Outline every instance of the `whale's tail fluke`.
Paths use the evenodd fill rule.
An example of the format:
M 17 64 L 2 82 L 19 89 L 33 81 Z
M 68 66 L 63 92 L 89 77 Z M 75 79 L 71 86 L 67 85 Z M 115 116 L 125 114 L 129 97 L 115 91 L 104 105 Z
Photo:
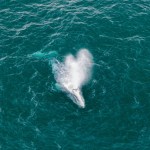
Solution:
M 58 55 L 59 54 L 55 51 L 53 51 L 46 53 L 39 51 L 38 51 L 34 53 L 29 55 L 30 58 L 41 59 L 43 59 L 52 60 L 52 59 L 57 57 Z

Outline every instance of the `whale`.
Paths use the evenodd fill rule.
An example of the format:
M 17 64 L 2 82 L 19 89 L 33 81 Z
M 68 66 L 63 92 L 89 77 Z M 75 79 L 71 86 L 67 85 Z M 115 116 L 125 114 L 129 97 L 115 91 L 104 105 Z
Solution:
M 82 49 L 81 48 L 75 57 L 71 54 L 69 54 L 65 57 L 64 62 L 61 62 L 56 59 L 52 61 L 52 68 L 54 76 L 55 79 L 57 83 L 57 87 L 63 91 L 64 92 L 66 92 L 70 99 L 81 108 L 85 108 L 85 100 L 82 93 L 82 86 L 86 84 L 90 79 L 91 75 L 93 62 L 93 58 L 89 51 L 86 49 Z
M 82 93 L 82 87 L 86 84 L 87 84 L 91 77 L 93 64 L 93 58 L 91 53 L 86 49 L 80 49 L 74 57 L 72 54 L 69 54 L 65 56 L 63 61 L 59 61 L 58 58 L 58 53 L 55 51 L 51 51 L 46 53 L 39 51 L 36 52 L 32 54 L 28 55 L 30 59 L 31 58 L 42 60 L 48 60 L 49 64 L 50 66 L 51 64 L 53 74 L 56 81 L 55 86 L 57 90 L 60 90 L 66 93 L 67 93 L 68 97 L 77 105 L 81 108 L 85 108 L 85 100 Z

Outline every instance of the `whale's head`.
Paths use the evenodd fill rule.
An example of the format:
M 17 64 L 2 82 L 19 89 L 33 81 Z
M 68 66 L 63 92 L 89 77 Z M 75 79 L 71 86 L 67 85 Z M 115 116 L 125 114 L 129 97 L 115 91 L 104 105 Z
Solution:
M 65 82 L 62 84 L 61 85 L 65 92 L 66 91 L 67 92 L 69 97 L 73 100 L 73 102 L 79 106 L 81 108 L 85 108 L 85 101 L 82 94 L 81 89 L 70 82 Z
M 84 108 L 85 108 L 85 101 L 79 88 L 75 89 L 73 89 L 71 94 L 72 94 L 73 99 L 74 103 L 76 103 L 79 107 Z

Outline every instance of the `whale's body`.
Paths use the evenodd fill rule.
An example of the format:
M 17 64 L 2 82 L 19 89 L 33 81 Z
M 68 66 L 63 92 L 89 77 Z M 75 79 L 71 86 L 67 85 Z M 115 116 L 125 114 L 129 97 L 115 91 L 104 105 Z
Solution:
M 59 85 L 59 87 L 60 87 L 62 91 L 66 92 L 71 99 L 72 99 L 74 103 L 78 105 L 80 107 L 84 108 L 85 106 L 85 101 L 82 95 L 81 89 L 73 83 L 73 82 L 68 69 L 67 68 L 64 64 L 59 62 L 60 61 L 55 60 L 55 62 L 53 62 L 53 70 L 55 77 L 56 80 Z
M 40 59 L 48 60 L 50 65 L 52 65 L 52 69 L 54 76 L 55 79 L 57 83 L 56 82 L 56 87 L 67 93 L 67 94 L 73 101 L 76 104 L 80 107 L 83 108 L 85 107 L 85 102 L 84 98 L 82 94 L 82 86 L 88 82 L 90 78 L 91 74 L 92 66 L 92 60 L 93 58 L 89 51 L 86 49 L 81 49 L 77 54 L 75 57 L 71 54 L 67 55 L 65 58 L 64 62 L 61 62 L 56 59 L 58 55 L 56 51 L 51 51 L 47 53 L 44 53 L 40 51 L 33 53 L 28 56 L 29 58 Z
M 79 107 L 84 108 L 85 106 L 85 101 L 83 97 L 82 92 L 81 90 L 83 85 L 89 80 L 91 72 L 92 66 L 92 55 L 85 49 L 83 49 L 79 51 L 76 58 L 72 55 L 71 54 L 67 55 L 64 61 L 65 62 L 59 62 L 58 60 L 54 60 L 52 64 L 52 68 L 53 70 L 54 76 L 57 82 L 60 86 L 62 90 L 66 92 L 76 105 L 77 104 Z

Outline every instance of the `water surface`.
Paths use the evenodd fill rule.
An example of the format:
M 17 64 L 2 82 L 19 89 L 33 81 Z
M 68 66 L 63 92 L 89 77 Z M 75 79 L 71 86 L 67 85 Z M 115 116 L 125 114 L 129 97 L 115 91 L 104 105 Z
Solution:
M 146 0 L 137 1 L 125 0 L 108 1 L 80 0 L 44 0 L 32 1 L 1 0 L 0 3 L 0 149 L 5 150 L 55 150 L 59 149 L 70 150 L 83 150 L 87 149 L 92 150 L 150 150 L 150 2 Z M 37 52 L 48 53 L 55 50 L 59 55 L 59 59 L 63 59 L 68 53 L 76 54 L 80 48 L 87 48 L 93 55 L 95 63 L 92 80 L 82 89 L 86 105 L 86 109 L 80 109 L 68 98 L 66 94 L 55 89 L 55 79 L 47 59 L 33 59 L 29 56 Z

